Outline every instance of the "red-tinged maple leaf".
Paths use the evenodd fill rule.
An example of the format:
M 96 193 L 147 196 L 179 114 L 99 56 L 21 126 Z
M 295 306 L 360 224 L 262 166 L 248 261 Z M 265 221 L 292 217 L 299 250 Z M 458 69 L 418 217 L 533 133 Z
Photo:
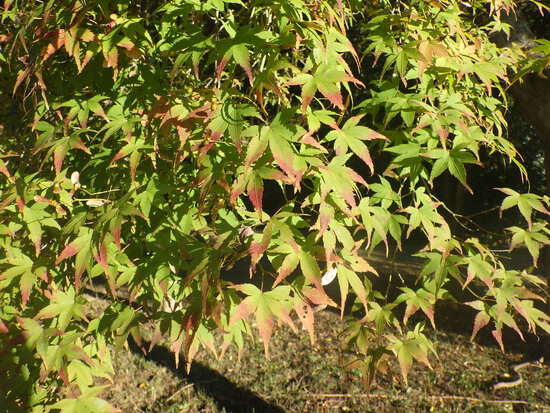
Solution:
M 76 254 L 75 265 L 75 280 L 74 284 L 77 291 L 80 289 L 81 278 L 88 265 L 91 254 L 90 246 L 89 245 L 80 251 Z M 115 296 L 114 292 L 115 290 L 111 282 L 109 284 L 111 291 Z M 109 278 L 108 281 L 111 281 Z
M 349 81 L 358 82 L 357 80 L 348 75 L 345 71 L 340 69 L 337 65 L 320 64 L 313 75 L 304 73 L 300 74 L 288 82 L 289 85 L 302 85 L 302 111 L 305 112 L 316 93 L 318 91 L 335 106 L 342 110 L 345 108 L 340 90 L 340 83 Z
M 42 55 L 42 62 L 43 62 L 53 55 L 56 51 L 64 45 L 65 41 L 65 33 L 64 29 L 58 29 L 45 34 L 44 38 L 48 38 L 50 39 L 48 44 Z
M 275 168 L 263 167 L 256 171 L 263 179 L 266 179 L 280 181 L 289 184 L 293 183 L 292 182 L 288 177 L 288 176 L 283 173 Z
M 403 324 L 406 324 L 409 318 L 417 312 L 418 308 L 418 307 L 413 304 L 407 304 L 405 312 L 403 318 Z
M 55 262 L 56 266 L 64 260 L 73 256 L 77 254 L 79 250 L 77 246 L 77 243 L 73 241 L 66 246 L 57 258 Z
M 221 75 L 231 56 L 231 54 L 229 50 L 223 57 L 217 65 L 215 75 L 216 73 L 216 79 L 219 81 L 221 79 Z
M 252 295 L 250 295 L 241 301 L 239 305 L 235 309 L 232 314 L 229 324 L 230 327 L 239 321 L 246 318 L 251 315 L 255 311 L 257 306 L 256 302 L 256 298 Z M 241 286 L 234 286 L 235 289 L 240 289 Z M 254 290 L 249 293 L 254 295 Z
M 136 170 L 138 163 L 141 158 L 141 153 L 137 151 L 130 153 L 129 161 L 130 171 L 131 181 L 135 183 L 135 176 Z
M 320 205 L 319 212 L 319 230 L 318 237 L 322 236 L 327 229 L 331 221 L 334 217 L 334 208 L 333 208 L 325 202 L 323 200 Z
M 79 253 L 85 247 L 89 248 L 92 235 L 92 231 L 88 230 L 89 229 L 84 229 L 85 232 L 67 245 L 65 247 L 56 260 L 55 263 L 57 265 L 66 259 L 71 257 Z
M 337 304 L 322 290 L 312 287 L 304 287 L 301 292 L 302 292 L 303 296 L 309 303 L 314 305 L 318 307 L 318 309 L 322 309 L 328 306 L 337 307 Z
M 175 341 L 170 345 L 170 349 L 174 355 L 176 368 L 179 366 L 179 357 L 184 338 L 183 335 L 182 337 Z
M 271 124 L 262 128 L 260 132 L 260 139 L 264 139 L 269 142 L 269 146 L 275 162 L 284 172 L 288 177 L 289 182 L 294 184 L 295 188 L 299 188 L 301 179 L 307 167 L 305 161 L 298 155 L 290 142 L 294 142 L 297 134 L 296 128 L 288 117 L 288 113 L 279 113 L 274 119 Z
M 341 129 L 337 127 L 332 131 L 327 134 L 327 140 L 334 140 L 334 145 L 337 155 L 345 155 L 349 149 L 359 157 L 369 168 L 372 174 L 374 171 L 374 167 L 368 147 L 362 142 L 366 140 L 380 139 L 387 140 L 387 138 L 381 134 L 367 127 L 357 125 L 363 115 L 359 115 L 351 118 L 347 121 Z
M 314 310 L 309 303 L 298 297 L 297 297 L 294 305 L 294 309 L 298 316 L 302 324 L 304 330 L 308 332 L 311 344 L 315 344 L 314 323 Z
M 183 329 L 183 334 L 182 334 L 184 338 L 183 343 L 186 367 L 188 373 L 191 366 L 191 363 L 198 349 L 198 344 L 195 339 L 198 330 L 200 326 L 201 318 L 201 314 L 194 310 L 190 310 L 185 313 L 182 323 Z
M 301 143 L 307 144 L 313 146 L 318 149 L 322 152 L 324 153 L 328 153 L 328 150 L 313 137 L 311 132 L 307 132 L 309 133 L 304 134 L 301 139 Z
M 1 173 L 7 177 L 10 181 L 13 181 L 13 178 L 8 170 L 4 161 L 0 159 L 0 173 Z
M 368 302 L 367 300 L 368 292 L 363 282 L 355 272 L 343 265 L 338 265 L 337 268 L 338 279 L 340 290 L 342 296 L 342 300 L 341 304 L 344 305 L 348 290 L 348 286 L 352 286 L 351 287 L 359 300 L 362 303 L 366 313 L 368 314 Z
M 1 319 L 0 320 L 0 333 L 1 333 L 5 334 L 9 332 L 8 328 L 7 327 Z
M 232 46 L 231 51 L 232 55 L 235 60 L 245 71 L 247 75 L 249 81 L 252 86 L 254 80 L 251 66 L 250 61 L 249 52 L 245 44 L 242 43 Z
M 505 349 L 502 338 L 502 332 L 501 328 L 498 328 L 494 330 L 493 329 L 492 334 L 493 336 L 499 345 L 503 353 L 505 350 Z
M 139 48 L 135 47 L 134 47 L 130 49 L 124 49 L 124 54 L 126 54 L 126 56 L 132 60 L 135 60 L 140 58 L 143 54 Z
M 489 323 L 490 319 L 489 315 L 486 312 L 480 311 L 476 316 L 474 319 L 474 323 L 471 335 L 470 340 L 473 341 L 480 329 L 484 327 Z
M 106 239 L 102 238 L 99 244 L 97 254 L 94 254 L 94 257 L 104 270 L 108 269 L 107 268 L 107 249 L 106 245 L 105 240 Z
M 300 267 L 307 282 L 314 286 L 311 288 L 306 287 L 301 290 L 305 297 L 315 304 L 323 307 L 328 305 L 337 307 L 336 303 L 326 294 L 321 282 L 321 275 L 319 267 L 316 260 L 308 253 L 302 250 L 300 254 Z
M 122 48 L 127 50 L 131 50 L 135 48 L 136 47 L 134 43 L 129 39 L 128 38 L 124 38 L 118 42 L 117 45 L 118 46 Z
M 16 79 L 13 89 L 12 94 L 16 94 L 15 93 L 21 84 L 28 76 L 31 72 L 31 68 L 27 67 L 26 69 L 22 70 L 20 70 Z
M 328 166 L 319 166 L 325 188 L 322 188 L 322 195 L 326 196 L 324 192 L 328 193 L 329 189 L 333 191 L 346 201 L 349 206 L 353 208 L 357 206 L 355 198 L 355 192 L 357 189 L 354 183 L 355 179 L 359 179 L 361 183 L 367 183 L 349 168 L 341 165 L 337 163 L 335 157 Z
M 23 199 L 19 197 L 18 197 L 16 201 L 16 204 L 18 208 L 21 213 L 24 211 L 25 204 Z
M 403 320 L 403 323 L 406 324 L 410 316 L 412 316 L 419 309 L 427 316 L 433 326 L 435 327 L 434 312 L 433 306 L 435 302 L 435 298 L 432 293 L 422 288 L 415 291 L 407 287 L 401 288 L 403 292 L 396 300 L 395 303 L 406 302 L 406 308 Z
M 282 263 L 279 269 L 278 275 L 273 285 L 275 287 L 285 279 L 289 275 L 295 271 L 299 263 L 300 259 L 299 254 L 293 253 L 287 254 Z
M 109 166 L 110 166 L 128 154 L 121 150 L 120 151 L 116 153 L 110 162 Z
M 268 144 L 268 137 L 266 136 L 265 129 L 262 129 L 261 133 L 258 137 L 258 135 L 254 136 L 250 141 L 247 147 L 247 151 L 245 161 L 245 166 L 249 166 L 258 160 L 264 153 L 267 148 Z
M 250 272 L 251 277 L 256 265 L 268 247 L 271 240 L 272 234 L 272 222 L 270 221 L 264 229 L 262 237 L 259 242 L 252 242 L 249 248 L 249 252 L 251 257 Z
M 42 70 L 38 69 L 36 70 L 35 70 L 34 74 L 41 89 L 43 90 L 47 90 L 47 87 L 43 78 Z
M 71 141 L 71 143 L 73 148 L 79 149 L 90 155 L 91 153 L 91 152 L 82 141 L 82 140 L 78 138 Z
M 289 286 L 279 286 L 267 292 L 263 292 L 255 286 L 251 284 L 243 284 L 232 287 L 248 295 L 234 310 L 229 324 L 230 326 L 254 313 L 258 329 L 264 345 L 265 356 L 269 358 L 269 350 L 268 346 L 272 333 L 275 320 L 278 320 L 290 326 L 295 332 L 296 329 L 289 315 L 291 304 L 291 299 L 290 295 L 292 290 Z
M 29 299 L 30 293 L 36 281 L 37 275 L 32 271 L 27 271 L 22 274 L 19 283 L 21 295 L 22 303 L 22 307 L 25 308 Z
M 242 67 L 247 75 L 250 84 L 252 84 L 254 80 L 252 69 L 250 61 L 250 54 L 245 43 L 238 43 L 232 45 L 225 53 L 216 68 L 216 77 L 218 81 L 220 81 L 223 70 L 231 58 L 232 57 L 238 65 Z
M 370 265 L 366 260 L 355 253 L 353 256 L 348 259 L 350 261 L 351 267 L 355 272 L 362 273 L 371 273 L 375 275 L 379 275 L 375 268 Z
M 263 188 L 263 183 L 262 178 L 255 174 L 251 176 L 248 182 L 247 189 L 248 196 L 255 209 L 261 216 L 262 212 Z
M 88 154 L 91 154 L 90 150 L 87 148 L 80 138 L 76 137 L 67 137 L 59 140 L 53 151 L 54 162 L 54 166 L 56 173 L 59 173 L 61 170 L 63 162 L 69 150 L 73 148 L 79 149 L 83 151 Z
M 39 268 L 35 270 L 35 274 L 42 280 L 47 283 L 49 282 L 48 275 L 48 270 L 44 267 L 39 267 Z
M 294 182 L 296 174 L 294 167 L 293 161 L 296 155 L 293 149 L 288 141 L 283 137 L 276 135 L 270 136 L 269 145 L 274 159 L 277 164 L 287 175 L 290 179 L 291 178 Z
M 273 315 L 270 308 L 268 304 L 262 302 L 264 301 L 260 299 L 258 301 L 258 305 L 256 309 L 256 321 L 258 329 L 264 345 L 264 350 L 266 357 L 269 357 L 269 349 L 268 344 L 273 331 L 274 323 Z
M 90 49 L 85 52 L 84 58 L 81 63 L 80 67 L 78 67 L 78 73 L 80 74 L 82 71 L 87 65 L 95 53 L 93 49 Z
M 229 198 L 230 204 L 235 205 L 235 203 L 237 199 L 244 191 L 247 184 L 247 177 L 244 173 L 240 175 L 239 175 L 235 181 L 231 189 Z
M 107 67 L 110 67 L 116 70 L 118 66 L 118 51 L 117 47 L 113 47 L 107 54 L 105 59 L 107 64 Z
M 121 250 L 121 229 L 122 219 L 119 217 L 112 219 L 110 225 L 110 230 L 118 250 Z
M 58 145 L 54 151 L 54 165 L 56 173 L 58 175 L 61 171 L 63 161 L 68 151 L 68 146 L 65 144 L 60 144 L 62 145 Z

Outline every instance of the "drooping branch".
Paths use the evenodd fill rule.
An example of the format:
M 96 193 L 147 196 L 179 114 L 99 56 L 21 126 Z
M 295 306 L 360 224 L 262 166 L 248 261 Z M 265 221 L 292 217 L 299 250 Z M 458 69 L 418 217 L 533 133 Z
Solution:
M 546 194 L 550 195 L 550 66 L 541 73 L 530 73 L 517 80 L 509 89 L 515 103 L 524 117 L 533 127 L 544 148 L 544 159 Z M 511 28 L 509 37 L 500 32 L 494 40 L 501 47 L 522 48 L 529 56 L 529 51 L 537 44 L 535 41 L 536 37 L 528 24 L 528 20 L 524 13 L 518 8 L 513 12 L 503 17 L 503 21 L 509 24 Z M 541 255 L 541 272 L 550 282 L 550 246 L 546 246 Z M 550 299 L 547 303 L 547 312 L 550 313 Z

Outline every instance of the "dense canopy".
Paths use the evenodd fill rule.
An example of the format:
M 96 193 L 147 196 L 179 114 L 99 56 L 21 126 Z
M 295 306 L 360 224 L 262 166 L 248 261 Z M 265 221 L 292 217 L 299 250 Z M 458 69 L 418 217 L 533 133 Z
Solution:
M 9 411 L 107 411 L 112 408 L 100 398 L 101 384 L 114 375 L 109 356 L 110 344 L 123 344 L 130 334 L 139 344 L 141 325 L 155 323 L 154 345 L 164 335 L 176 357 L 188 364 L 201 346 L 222 357 L 229 344 L 241 347 L 258 332 L 268 354 L 270 337 L 277 324 L 300 325 L 315 339 L 315 311 L 331 306 L 350 316 L 346 342 L 360 358 L 356 366 L 370 379 L 381 359 L 395 355 L 405 380 L 414 360 L 427 364 L 434 347 L 422 331 L 436 324 L 435 304 L 457 300 L 475 310 L 472 336 L 485 327 L 503 348 L 502 329 L 550 333 L 549 316 L 538 303 L 546 293 L 544 278 L 536 275 L 542 248 L 549 243 L 548 198 L 543 188 L 529 185 L 529 171 L 542 169 L 535 159 L 521 156 L 508 134 L 506 115 L 514 97 L 533 96 L 530 120 L 540 135 L 545 119 L 537 124 L 537 110 L 550 105 L 520 88 L 544 81 L 550 61 L 550 38 L 537 40 L 523 26 L 545 19 L 545 4 L 534 1 L 492 0 L 309 0 L 139 0 L 6 0 L 0 10 L 0 362 L 2 396 Z M 413 252 L 422 266 L 389 290 L 387 273 L 377 270 L 369 254 L 389 255 L 404 249 Z M 494 251 L 504 243 L 512 249 L 525 248 L 532 256 L 524 266 L 511 266 Z M 98 315 L 89 311 L 87 292 L 103 284 L 112 304 Z M 514 186 L 482 177 L 485 170 L 510 171 L 524 182 Z M 474 226 L 484 222 L 464 216 L 498 208 L 503 217 L 485 221 L 496 238 Z M 225 271 L 241 267 L 247 263 L 238 280 L 227 276 Z

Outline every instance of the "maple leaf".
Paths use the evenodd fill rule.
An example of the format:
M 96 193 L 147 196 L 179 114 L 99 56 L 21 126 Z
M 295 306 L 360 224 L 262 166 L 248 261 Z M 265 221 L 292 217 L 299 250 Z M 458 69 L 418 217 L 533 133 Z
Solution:
M 414 358 L 431 369 L 432 368 L 429 362 L 428 355 L 429 352 L 436 354 L 432 344 L 422 332 L 423 327 L 418 323 L 414 330 L 415 331 L 409 331 L 404 339 L 400 339 L 392 335 L 387 335 L 391 343 L 388 349 L 392 351 L 397 356 L 400 366 L 404 382 L 407 386 L 407 377 Z
M 72 136 L 70 137 L 65 137 L 57 140 L 55 145 L 51 149 L 48 153 L 48 157 L 53 151 L 54 163 L 54 167 L 57 175 L 60 173 L 64 160 L 69 150 L 74 148 L 79 149 L 83 151 L 88 154 L 91 154 L 90 150 L 85 146 L 81 139 L 77 136 Z
M 262 211 L 263 191 L 264 187 L 262 178 L 256 174 L 253 174 L 249 179 L 247 186 L 247 190 L 248 196 L 254 207 L 261 218 Z
M 337 155 L 344 155 L 348 152 L 348 148 L 360 158 L 369 168 L 372 174 L 374 171 L 374 166 L 368 148 L 363 142 L 365 140 L 381 139 L 388 140 L 385 136 L 367 127 L 358 125 L 359 120 L 364 116 L 362 115 L 353 117 L 347 121 L 341 129 L 336 125 L 332 126 L 336 129 L 327 134 L 327 139 L 336 141 L 334 144 Z
M 409 288 L 401 288 L 403 292 L 395 301 L 396 304 L 405 301 L 407 302 L 406 309 L 403 319 L 403 324 L 407 323 L 409 317 L 415 313 L 420 308 L 429 319 L 435 329 L 434 310 L 435 298 L 432 293 L 422 288 L 416 291 Z
M 249 248 L 249 252 L 251 257 L 250 272 L 251 276 L 254 271 L 256 265 L 268 247 L 271 240 L 272 234 L 272 222 L 270 221 L 264 229 L 261 240 L 256 242 L 252 243 Z
M 66 245 L 62 252 L 60 253 L 55 262 L 56 265 L 69 258 L 76 255 L 76 259 L 74 267 L 75 269 L 75 286 L 78 291 L 80 284 L 80 278 L 86 267 L 91 256 L 91 247 L 92 231 L 83 228 L 80 236 L 73 241 Z
M 350 285 L 361 303 L 362 303 L 367 314 L 369 313 L 367 300 L 369 291 L 365 288 L 365 284 L 363 282 L 355 272 L 342 265 L 337 266 L 338 281 L 341 294 L 341 314 L 343 315 L 344 308 Z
M 57 328 L 64 331 L 72 319 L 78 319 L 87 320 L 87 319 L 83 311 L 83 306 L 80 299 L 75 294 L 75 290 L 71 287 L 66 291 L 61 291 L 61 290 L 54 292 L 50 304 L 40 310 L 40 312 L 36 315 L 35 319 L 48 319 L 57 317 Z
M 298 191 L 300 188 L 300 183 L 307 167 L 303 160 L 296 152 L 291 143 L 297 133 L 297 129 L 288 118 L 288 113 L 281 113 L 276 116 L 271 124 L 263 129 L 262 133 L 267 138 L 271 152 L 276 163 L 289 178 Z
M 348 158 L 344 156 L 337 156 L 326 166 L 319 166 L 323 180 L 323 186 L 325 186 L 325 192 L 332 190 L 346 201 L 349 206 L 353 207 L 357 206 L 355 199 L 355 193 L 358 192 L 357 187 L 354 183 L 359 183 L 367 187 L 368 185 L 362 177 L 350 168 L 343 165 Z
M 288 286 L 279 286 L 265 293 L 252 284 L 241 284 L 232 287 L 248 296 L 234 309 L 229 324 L 229 328 L 236 323 L 254 313 L 258 329 L 264 345 L 264 350 L 267 358 L 269 355 L 269 350 L 268 346 L 272 333 L 275 319 L 283 322 L 291 327 L 293 331 L 297 331 L 295 326 L 289 315 L 290 310 L 292 306 L 291 297 L 291 288 Z
M 297 76 L 288 82 L 289 85 L 302 85 L 302 104 L 301 108 L 304 113 L 310 104 L 317 90 L 335 106 L 342 110 L 345 108 L 340 90 L 340 82 L 349 81 L 359 82 L 349 75 L 343 70 L 334 65 L 326 64 L 320 64 L 317 68 L 313 75 L 304 73 Z
M 531 219 L 532 211 L 534 209 L 549 216 L 550 213 L 541 201 L 541 197 L 530 193 L 521 194 L 509 188 L 494 188 L 508 195 L 502 202 L 500 210 L 500 214 L 502 215 L 502 211 L 507 209 L 516 205 L 527 222 L 530 230 L 532 225 Z
M 297 268 L 298 264 L 299 264 L 300 258 L 299 254 L 293 251 L 287 255 L 284 259 L 279 269 L 278 275 L 273 285 L 275 287 L 280 283 Z
M 294 309 L 302 323 L 303 328 L 309 333 L 310 341 L 313 345 L 315 343 L 314 328 L 314 313 L 315 311 L 310 304 L 310 303 L 300 297 L 296 297 L 296 300 L 294 305 Z

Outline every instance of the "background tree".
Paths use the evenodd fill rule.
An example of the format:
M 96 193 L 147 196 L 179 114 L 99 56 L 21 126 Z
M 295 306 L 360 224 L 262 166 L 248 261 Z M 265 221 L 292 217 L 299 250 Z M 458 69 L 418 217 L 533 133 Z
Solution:
M 0 42 L 3 141 L 0 145 L 1 219 L 0 332 L 5 406 L 13 410 L 105 411 L 111 409 L 99 396 L 98 378 L 112 377 L 108 344 L 123 344 L 131 334 L 139 344 L 141 324 L 152 321 L 156 327 L 153 345 L 165 335 L 178 361 L 182 351 L 188 367 L 200 346 L 222 356 L 232 342 L 242 349 L 254 318 L 266 351 L 275 323 L 285 323 L 295 330 L 295 315 L 314 341 L 314 313 L 327 305 L 354 312 L 345 339 L 361 358 L 358 365 L 368 377 L 384 358 L 395 354 L 405 379 L 414 359 L 429 365 L 428 356 L 435 348 L 423 333 L 426 322 L 435 327 L 435 303 L 458 299 L 476 310 L 472 337 L 486 325 L 503 349 L 502 328 L 550 332 L 549 316 L 534 305 L 544 292 L 542 279 L 525 270 L 510 269 L 482 240 L 457 230 L 453 222 L 461 218 L 439 199 L 438 184 L 444 179 L 456 180 L 467 192 L 473 192 L 467 174 L 474 166 L 502 158 L 526 174 L 518 153 L 506 134 L 507 89 L 512 75 L 545 69 L 550 51 L 545 40 L 531 50 L 494 44 L 494 33 L 513 29 L 504 17 L 513 11 L 514 1 L 304 1 L 174 0 L 169 2 L 116 0 L 34 1 L 4 1 Z M 540 249 L 548 243 L 547 196 L 500 187 L 502 211 L 517 207 L 524 222 L 508 227 L 513 248 L 526 245 L 536 267 Z M 416 279 L 405 280 L 396 292 L 385 293 L 367 254 L 377 246 L 400 250 L 407 241 L 424 263 Z M 99 316 L 87 311 L 85 290 L 97 282 L 105 282 L 113 303 Z M 245 257 L 250 259 L 246 282 L 236 283 L 222 277 L 222 271 Z M 326 294 L 325 286 L 334 283 L 339 291 L 337 299 Z M 366 336 L 374 337 L 375 347 L 367 346 Z M 222 342 L 215 341 L 214 330 L 222 332 Z M 62 385 L 68 389 L 58 401 Z

